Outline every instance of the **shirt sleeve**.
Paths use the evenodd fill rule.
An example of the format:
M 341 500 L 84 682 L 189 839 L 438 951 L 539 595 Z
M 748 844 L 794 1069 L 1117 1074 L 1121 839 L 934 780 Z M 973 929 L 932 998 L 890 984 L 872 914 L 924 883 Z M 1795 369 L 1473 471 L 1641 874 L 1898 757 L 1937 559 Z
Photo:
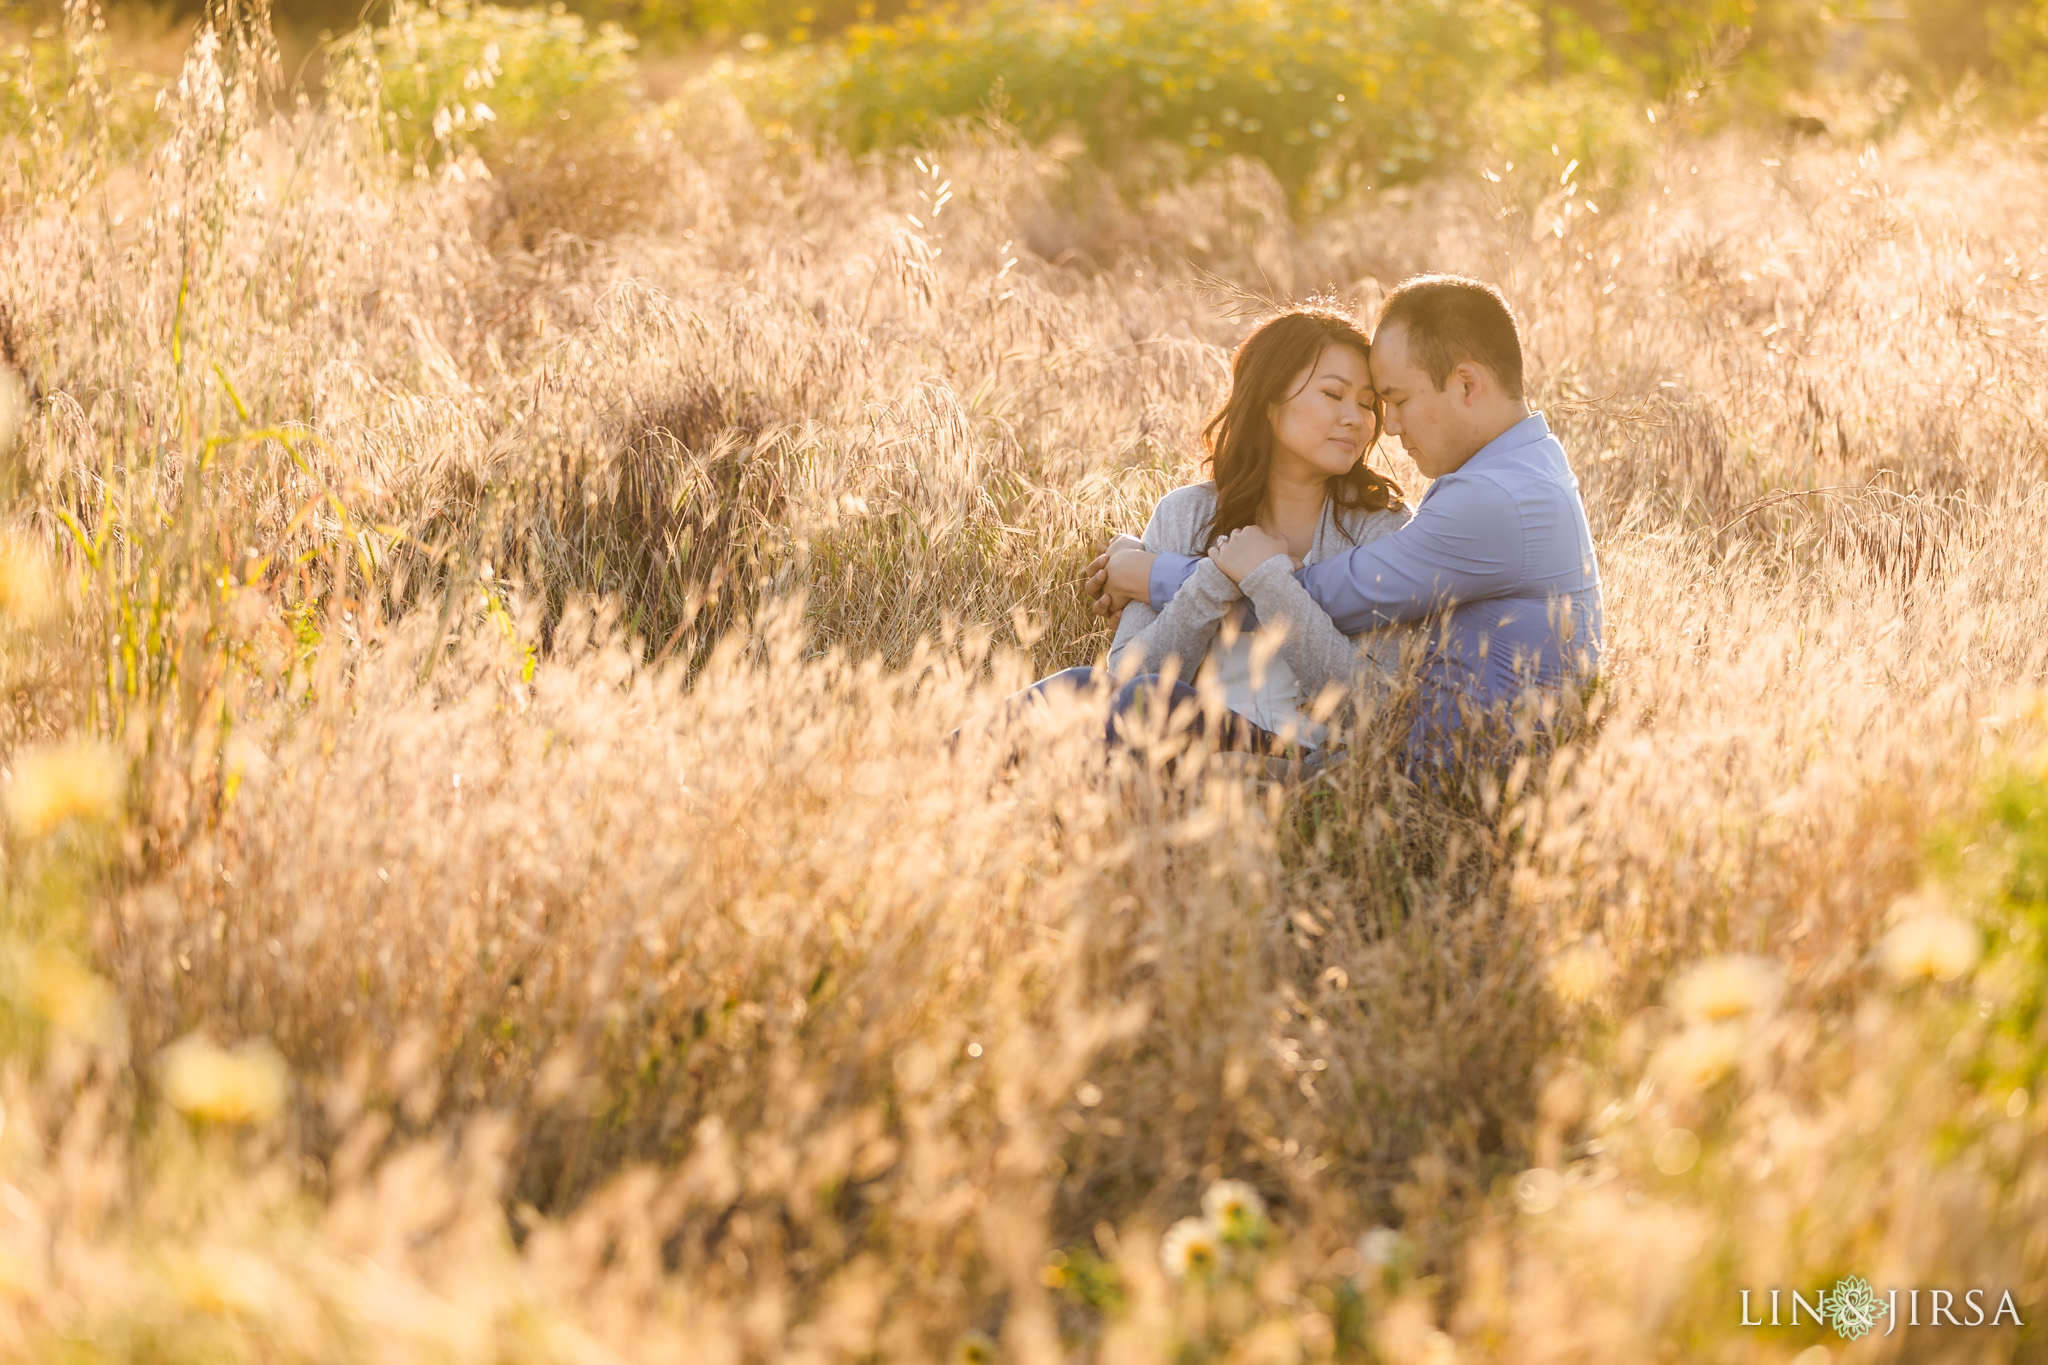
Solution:
M 1490 479 L 1451 475 L 1430 490 L 1412 520 L 1398 531 L 1299 571 L 1296 576 L 1340 632 L 1351 636 L 1376 627 L 1418 620 L 1452 605 L 1509 595 L 1524 582 L 1524 532 L 1515 499 Z
M 1149 605 L 1155 610 L 1163 610 L 1205 557 L 1167 552 L 1156 553 L 1148 581 Z

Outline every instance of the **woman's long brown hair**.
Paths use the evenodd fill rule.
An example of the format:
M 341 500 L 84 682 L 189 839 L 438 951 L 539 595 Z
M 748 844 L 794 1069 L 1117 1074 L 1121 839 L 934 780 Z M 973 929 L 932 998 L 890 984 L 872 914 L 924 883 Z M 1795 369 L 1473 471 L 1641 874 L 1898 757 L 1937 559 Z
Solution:
M 1203 427 L 1202 437 L 1217 489 L 1216 506 L 1205 544 L 1206 549 L 1223 536 L 1255 522 L 1270 476 L 1273 448 L 1270 408 L 1293 396 L 1289 386 L 1332 345 L 1348 346 L 1369 358 L 1370 342 L 1351 318 L 1334 308 L 1308 303 L 1267 318 L 1241 342 L 1233 356 L 1231 390 Z M 1384 407 L 1375 395 L 1373 435 L 1350 470 L 1327 480 L 1328 495 L 1341 510 L 1362 512 L 1387 509 L 1400 503 L 1401 491 L 1394 482 L 1370 469 L 1365 459 L 1384 427 Z

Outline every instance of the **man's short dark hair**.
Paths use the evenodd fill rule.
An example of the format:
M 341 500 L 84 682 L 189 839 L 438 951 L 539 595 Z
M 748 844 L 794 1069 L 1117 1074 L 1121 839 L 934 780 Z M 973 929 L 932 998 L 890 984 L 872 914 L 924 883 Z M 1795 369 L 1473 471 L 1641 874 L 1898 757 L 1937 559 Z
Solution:
M 1456 365 L 1469 360 L 1490 370 L 1510 398 L 1523 398 L 1522 352 L 1517 324 L 1501 291 L 1483 282 L 1458 276 L 1437 274 L 1413 277 L 1403 282 L 1388 297 L 1378 324 L 1380 329 L 1396 323 L 1404 330 L 1412 357 L 1441 391 Z

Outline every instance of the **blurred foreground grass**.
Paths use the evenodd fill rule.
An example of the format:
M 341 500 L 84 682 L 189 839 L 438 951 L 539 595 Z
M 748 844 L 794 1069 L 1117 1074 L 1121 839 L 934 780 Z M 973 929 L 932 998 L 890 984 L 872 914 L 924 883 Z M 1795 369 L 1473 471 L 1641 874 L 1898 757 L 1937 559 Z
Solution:
M 1818 1345 L 1873 1359 L 2028 1359 L 2035 1328 L 1915 1328 L 1850 1347 L 1826 1328 L 1744 1328 L 1739 1293 L 1836 1283 L 2011 1290 L 2028 1325 L 2044 1304 L 2041 981 L 2048 898 L 2044 404 L 2048 197 L 2026 152 L 1932 119 L 1869 151 L 1696 136 L 1650 123 L 1628 185 L 1581 180 L 1567 155 L 1352 197 L 1308 222 L 1255 162 L 1120 188 L 998 129 L 863 161 L 768 139 L 715 87 L 492 167 L 451 116 L 430 148 L 392 136 L 381 97 L 270 112 L 264 33 L 245 25 L 199 41 L 139 150 L 68 103 L 12 143 L 0 236 L 7 820 L 0 1106 L 0 1351 L 32 1359 L 1789 1360 Z M 1388 283 L 1424 267 L 1501 280 L 1526 325 L 1538 397 L 1579 466 L 1609 585 L 1609 671 L 1597 724 L 1553 761 L 1429 793 L 1392 776 L 1370 727 L 1354 766 L 1307 791 L 1265 785 L 1200 755 L 1168 772 L 1099 758 L 1080 717 L 1048 717 L 1013 769 L 994 745 L 940 742 L 1009 687 L 1104 649 L 1071 579 L 1102 539 L 1194 473 L 1192 435 L 1242 323 L 1216 279 L 1290 296 L 1331 286 L 1368 311 Z

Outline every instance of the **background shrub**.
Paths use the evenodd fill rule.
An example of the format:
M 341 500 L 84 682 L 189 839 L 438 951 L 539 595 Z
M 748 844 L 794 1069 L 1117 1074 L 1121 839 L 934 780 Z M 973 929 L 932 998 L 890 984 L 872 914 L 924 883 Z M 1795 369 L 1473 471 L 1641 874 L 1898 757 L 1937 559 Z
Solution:
M 1424 0 L 1378 5 L 1351 0 L 1320 6 L 1277 0 L 1204 0 L 1178 5 L 1148 0 L 1085 0 L 1058 6 L 998 0 L 981 8 L 910 14 L 889 25 L 857 25 L 829 52 L 791 52 L 761 70 L 751 86 L 757 106 L 863 149 L 920 138 L 941 122 L 986 112 L 999 115 L 1033 138 L 1071 127 L 1096 154 L 1117 158 L 1138 145 L 1169 151 L 1168 165 L 1194 170 L 1232 155 L 1260 159 L 1292 190 L 1309 198 L 1337 198 L 1347 178 L 1410 178 L 1465 145 L 1478 99 L 1526 64 L 1534 34 L 1527 10 L 1492 0 Z
M 388 24 L 360 29 L 337 45 L 330 83 L 344 104 L 374 122 L 393 151 L 420 166 L 437 165 L 466 150 L 500 164 L 516 152 L 537 152 L 623 118 L 634 102 L 630 53 L 636 41 L 615 23 L 600 23 L 594 30 L 559 2 L 544 10 L 452 3 L 429 7 L 399 0 Z
M 1482 175 L 1524 211 L 1541 216 L 1545 207 L 1552 212 L 1545 222 L 1585 213 L 1592 196 L 1628 185 L 1650 161 L 1656 129 L 1639 101 L 1587 78 L 1568 78 L 1554 84 L 1533 83 L 1501 92 L 1489 99 L 1481 116 L 1482 136 L 1475 138 Z M 1588 191 L 1587 200 L 1573 201 L 1583 191 Z
M 82 26 L 68 34 L 48 25 L 12 35 L 0 31 L 0 177 L 0 204 L 19 187 L 24 193 L 69 178 L 74 184 L 91 175 L 89 164 L 133 156 L 150 141 L 156 128 L 155 83 L 141 71 L 112 63 L 100 30 Z
M 1989 28 L 1990 48 L 1995 73 L 2003 75 L 2025 111 L 2036 114 L 2048 110 L 2048 4 L 2041 0 L 2027 0 L 2023 3 L 1992 6 Z

